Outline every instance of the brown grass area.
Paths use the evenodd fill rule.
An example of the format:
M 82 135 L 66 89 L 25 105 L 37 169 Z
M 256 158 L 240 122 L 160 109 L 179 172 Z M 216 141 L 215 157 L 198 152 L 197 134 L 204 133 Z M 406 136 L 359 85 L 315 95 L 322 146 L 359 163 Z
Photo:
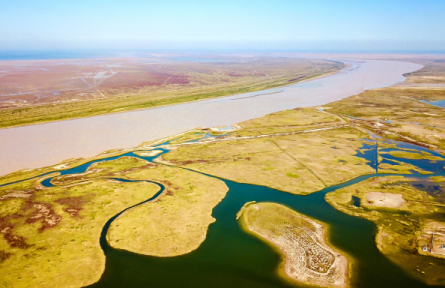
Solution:
M 106 221 L 114 215 L 125 208 L 140 202 L 155 194 L 158 189 L 156 185 L 144 182 L 136 183 L 119 183 L 115 181 L 101 180 L 93 180 L 87 183 L 63 187 L 43 188 L 33 181 L 28 181 L 0 188 L 0 271 L 1 275 L 0 286 L 5 287 L 76 287 L 88 285 L 98 281 L 105 267 L 105 258 L 99 244 L 99 239 L 102 228 Z
M 255 136 L 279 133 L 286 133 L 300 131 L 332 125 L 339 124 L 340 119 L 334 115 L 330 115 L 311 108 L 296 108 L 296 109 L 281 111 L 269 114 L 261 118 L 257 118 L 242 122 L 237 124 L 243 128 L 231 133 L 231 137 Z
M 123 157 L 113 160 L 94 163 L 84 173 L 60 176 L 51 181 L 56 185 L 71 185 L 104 177 L 108 178 L 121 177 L 139 180 L 152 180 L 163 184 L 166 188 L 163 198 L 135 209 L 136 212 L 131 211 L 122 216 L 117 223 L 126 221 L 133 224 L 123 225 L 118 229 L 119 224 L 113 224 L 111 243 L 118 248 L 136 251 L 140 253 L 161 256 L 170 256 L 183 254 L 195 249 L 204 241 L 208 225 L 214 221 L 211 215 L 211 211 L 222 199 L 227 191 L 227 187 L 221 181 L 192 172 L 172 167 L 163 166 L 132 157 Z M 63 211 L 74 217 L 82 217 L 80 213 L 84 205 L 94 197 L 94 193 L 75 197 L 69 196 L 54 200 L 63 207 Z M 132 236 L 127 238 L 122 236 L 131 233 L 139 234 L 136 238 Z M 153 242 L 154 236 L 162 238 L 162 242 Z M 147 226 L 155 229 L 147 235 Z M 199 205 L 199 210 L 192 209 L 192 205 Z M 140 218 L 140 215 L 151 215 L 150 218 Z M 139 243 L 140 238 L 149 237 Z M 141 231 L 133 229 L 142 229 L 146 234 Z M 153 222 L 154 218 L 158 219 Z

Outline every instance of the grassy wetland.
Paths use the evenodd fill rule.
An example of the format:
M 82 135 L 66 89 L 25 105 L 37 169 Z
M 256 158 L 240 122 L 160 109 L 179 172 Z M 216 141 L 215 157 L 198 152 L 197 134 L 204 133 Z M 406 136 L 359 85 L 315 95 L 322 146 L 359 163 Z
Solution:
M 445 178 L 441 177 L 432 180 L 400 177 L 384 177 L 380 178 L 372 178 L 368 180 L 327 194 L 325 200 L 340 211 L 359 217 L 362 217 L 374 222 L 379 230 L 375 239 L 379 251 L 419 279 L 431 285 L 445 285 L 445 267 L 442 260 L 436 258 L 445 258 L 445 250 L 440 247 L 445 244 L 445 240 L 442 235 L 445 235 L 445 220 L 443 216 L 445 212 L 445 205 L 443 192 L 445 187 Z M 436 233 L 436 240 L 432 235 Z M 355 204 L 353 198 L 357 199 Z
M 159 192 L 160 186 L 146 181 L 160 183 L 164 188 L 162 197 L 141 210 L 137 207 L 121 216 L 114 222 L 109 234 L 109 241 L 114 247 L 149 255 L 164 256 L 173 256 L 186 253 L 197 248 L 204 239 L 208 225 L 214 221 L 211 215 L 212 208 L 217 205 L 225 195 L 227 188 L 222 181 L 181 169 L 150 163 L 145 160 L 127 156 L 93 163 L 82 173 L 59 175 L 55 173 L 10 185 L 0 187 L 1 215 L 0 226 L 3 237 L 0 243 L 1 258 L 0 269 L 8 275 L 2 278 L 2 284 L 6 287 L 24 287 L 31 283 L 40 287 L 75 287 L 84 286 L 98 281 L 104 269 L 105 257 L 97 240 L 106 221 L 114 215 L 126 208 L 144 201 Z M 68 270 L 73 272 L 64 273 L 64 277 L 53 277 Z M 42 185 L 44 179 L 51 180 Z M 25 275 L 20 275 L 24 271 L 30 271 Z M 151 214 L 149 219 L 143 215 Z
M 445 111 L 439 102 L 445 99 L 445 87 L 441 84 L 445 78 L 445 63 L 439 60 L 426 62 L 423 69 L 407 74 L 407 81 L 391 87 L 369 90 L 357 95 L 326 105 L 326 110 L 347 119 L 352 124 L 365 128 L 384 138 L 409 142 L 433 149 L 445 149 L 444 121 Z
M 13 173 L 0 178 L 0 257 L 1 284 L 6 287 L 79 287 L 95 283 L 92 287 L 121 287 L 129 283 L 138 286 L 154 284 L 161 286 L 208 287 L 209 283 L 218 287 L 296 287 L 306 286 L 345 287 L 425 287 L 424 283 L 445 285 L 445 268 L 441 247 L 445 238 L 444 204 L 443 199 L 445 158 L 440 133 L 443 108 L 424 102 L 443 100 L 440 88 L 415 83 L 416 88 L 400 85 L 388 88 L 371 90 L 321 107 L 290 109 L 218 129 L 201 128 L 157 141 L 144 143 L 133 149 L 111 150 L 91 159 L 71 159 L 50 167 Z M 306 228 L 308 233 L 282 233 L 295 226 Z M 298 255 L 303 255 L 307 261 L 301 262 Z M 283 241 L 287 237 L 296 241 Z
M 194 145 L 178 145 L 169 153 L 162 156 L 163 160 L 171 164 L 213 175 L 234 181 L 266 186 L 295 194 L 306 194 L 317 191 L 329 185 L 340 183 L 364 174 L 373 173 L 374 169 L 367 164 L 367 160 L 356 155 L 366 142 L 362 139 L 368 135 L 360 130 L 345 126 L 339 118 L 318 110 L 310 108 L 299 108 L 271 114 L 264 117 L 244 122 L 238 124 L 240 128 L 221 139 L 219 138 L 199 141 Z
M 211 215 L 213 209 L 225 196 L 228 189 L 222 181 L 189 171 L 177 168 L 158 165 L 149 169 L 139 170 L 126 175 L 131 179 L 149 179 L 161 183 L 165 186 L 165 196 L 147 205 L 142 205 L 127 212 L 112 223 L 108 235 L 108 240 L 111 246 L 141 254 L 157 256 L 170 257 L 185 254 L 196 249 L 205 239 L 208 226 L 216 220 Z
M 175 256 L 187 253 L 195 249 L 204 241 L 208 225 L 215 221 L 211 216 L 211 211 L 225 196 L 227 188 L 222 181 L 189 171 L 148 162 L 146 160 L 125 156 L 114 160 L 93 163 L 84 173 L 60 176 L 52 178 L 51 183 L 59 186 L 63 186 L 88 180 L 106 177 L 112 179 L 117 177 L 135 181 L 142 181 L 147 180 L 162 184 L 166 189 L 162 192 L 165 196 L 152 202 L 148 205 L 143 205 L 136 207 L 122 215 L 114 221 L 109 230 L 108 239 L 111 246 L 141 254 L 157 256 Z M 142 152 L 135 152 L 135 155 L 145 156 Z
M 3 236 L 0 240 L 0 268 L 2 275 L 0 282 L 2 287 L 29 287 L 29 285 L 43 287 L 78 287 L 87 285 L 98 281 L 105 267 L 105 257 L 97 240 L 103 226 L 108 219 L 118 212 L 129 206 L 136 204 L 152 196 L 159 190 L 158 186 L 148 182 L 125 183 L 103 179 L 99 179 L 84 183 L 79 183 L 72 185 L 49 188 L 43 187 L 35 179 L 4 187 L 0 187 L 0 230 Z

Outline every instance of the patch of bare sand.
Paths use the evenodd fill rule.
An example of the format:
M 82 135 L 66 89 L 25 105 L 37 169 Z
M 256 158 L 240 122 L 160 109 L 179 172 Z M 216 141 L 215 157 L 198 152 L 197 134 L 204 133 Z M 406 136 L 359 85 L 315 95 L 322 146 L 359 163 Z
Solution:
M 142 151 L 134 152 L 134 154 L 145 157 L 150 157 L 155 156 L 161 153 L 163 151 L 161 150 L 154 150 L 150 151 Z
M 403 198 L 402 194 L 385 193 L 379 192 L 370 192 L 367 196 L 367 200 L 369 205 L 373 206 L 391 208 L 399 208 L 406 202 Z

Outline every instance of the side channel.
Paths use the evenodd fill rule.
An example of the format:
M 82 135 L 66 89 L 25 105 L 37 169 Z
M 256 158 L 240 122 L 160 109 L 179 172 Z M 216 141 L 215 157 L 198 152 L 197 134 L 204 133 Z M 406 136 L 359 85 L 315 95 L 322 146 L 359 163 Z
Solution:
M 175 257 L 156 257 L 141 255 L 122 250 L 115 249 L 102 242 L 109 226 L 104 227 L 101 243 L 107 258 L 105 271 L 100 281 L 88 287 L 221 287 L 305 287 L 284 281 L 277 273 L 280 260 L 279 254 L 268 245 L 243 231 L 236 220 L 236 214 L 246 202 L 253 201 L 262 202 L 266 201 L 283 204 L 299 212 L 321 221 L 329 225 L 329 242 L 355 259 L 352 275 L 352 287 L 428 287 L 407 274 L 381 254 L 377 249 L 374 241 L 376 226 L 368 220 L 347 215 L 336 210 L 323 199 L 326 193 L 361 182 L 372 177 L 395 176 L 414 176 L 412 175 L 384 174 L 374 174 L 359 177 L 345 183 L 329 187 L 307 196 L 294 195 L 262 186 L 243 184 L 222 179 L 230 189 L 223 201 L 214 208 L 212 216 L 217 220 L 209 227 L 206 239 L 198 249 L 186 255 Z M 416 175 L 417 178 L 425 178 L 445 173 L 427 175 Z

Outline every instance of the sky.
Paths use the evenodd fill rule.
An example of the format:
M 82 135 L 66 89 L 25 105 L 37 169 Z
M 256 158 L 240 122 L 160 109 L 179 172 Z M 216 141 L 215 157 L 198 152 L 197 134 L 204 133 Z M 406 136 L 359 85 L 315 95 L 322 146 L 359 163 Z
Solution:
M 310 0 L 253 0 L 209 0 L 205 1 L 193 0 L 174 1 L 170 0 L 147 1 L 137 0 L 80 0 L 72 1 L 38 0 L 0 0 L 0 50 L 110 49 L 140 49 L 153 50 L 160 49 L 177 50 L 198 49 L 221 50 L 305 50 L 392 51 L 445 51 L 445 1 L 439 0 L 394 1 L 366 0 L 355 1 L 341 0 L 324 1 Z

